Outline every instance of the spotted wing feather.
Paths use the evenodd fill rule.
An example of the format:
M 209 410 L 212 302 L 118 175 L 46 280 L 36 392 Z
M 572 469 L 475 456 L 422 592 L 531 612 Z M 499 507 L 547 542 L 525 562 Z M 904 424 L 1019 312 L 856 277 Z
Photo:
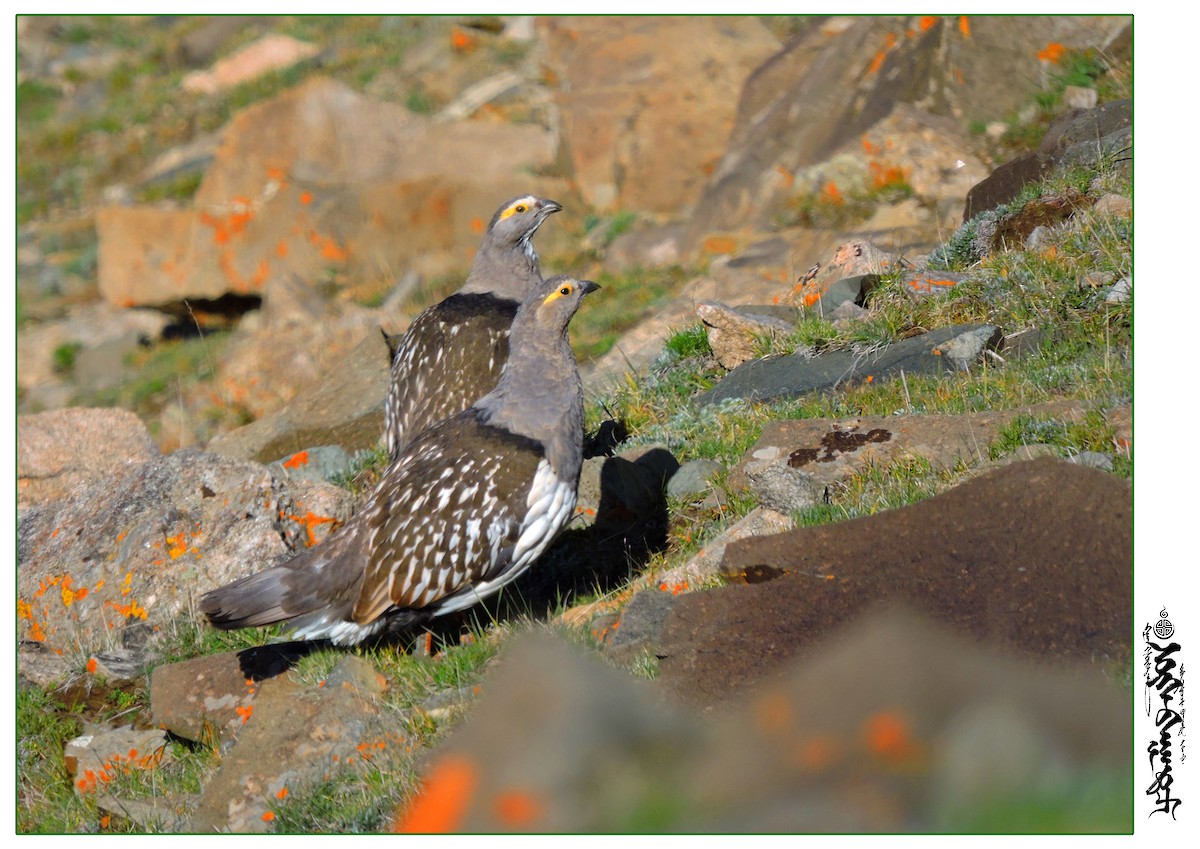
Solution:
M 481 424 L 475 415 L 467 414 L 450 419 L 423 433 L 407 450 L 408 459 L 395 470 L 386 495 L 366 518 L 372 540 L 365 577 L 351 616 L 358 623 L 370 622 L 392 607 L 408 609 L 435 609 L 440 602 L 506 569 L 527 522 L 528 499 L 543 453 L 539 443 Z
M 487 294 L 455 294 L 420 314 L 393 350 L 390 388 L 385 405 L 386 436 L 390 456 L 395 459 L 407 443 L 428 426 L 463 410 L 495 387 L 508 356 L 508 340 L 512 321 L 519 306 L 517 302 Z

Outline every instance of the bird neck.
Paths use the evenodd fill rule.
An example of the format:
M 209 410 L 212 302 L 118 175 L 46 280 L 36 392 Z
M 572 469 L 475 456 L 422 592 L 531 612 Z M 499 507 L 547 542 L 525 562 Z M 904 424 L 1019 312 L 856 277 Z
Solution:
M 578 476 L 582 438 L 583 394 L 580 379 L 565 328 L 551 340 L 537 339 L 531 344 L 517 338 L 522 328 L 515 324 L 510 342 L 510 352 L 522 351 L 524 356 L 509 358 L 496 389 L 473 405 L 482 412 L 484 422 L 537 441 L 544 446 L 547 459 L 560 477 L 567 479 Z
M 493 243 L 486 245 L 477 253 L 470 272 L 459 292 L 464 294 L 475 293 L 490 293 L 500 297 L 522 301 L 532 283 L 540 279 L 539 260 L 529 235 L 514 244 L 500 246 Z

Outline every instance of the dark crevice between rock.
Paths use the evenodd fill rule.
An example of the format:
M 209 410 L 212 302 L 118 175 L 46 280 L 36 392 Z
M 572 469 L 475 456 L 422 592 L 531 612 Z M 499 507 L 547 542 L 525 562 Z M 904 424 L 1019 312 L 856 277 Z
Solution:
M 172 317 L 173 321 L 162 330 L 163 340 L 189 339 L 200 336 L 207 332 L 229 328 L 247 313 L 262 307 L 262 296 L 227 293 L 215 299 L 192 299 L 161 305 L 157 308 Z

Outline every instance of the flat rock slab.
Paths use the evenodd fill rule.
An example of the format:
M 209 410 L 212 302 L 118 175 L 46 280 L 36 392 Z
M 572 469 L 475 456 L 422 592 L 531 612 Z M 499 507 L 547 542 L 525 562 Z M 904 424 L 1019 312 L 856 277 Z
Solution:
M 287 643 L 199 657 L 154 668 L 150 678 L 151 715 L 153 722 L 177 736 L 191 741 L 228 743 L 235 737 L 251 715 L 258 686 L 261 681 L 286 671 L 296 654 Z
M 679 597 L 657 643 L 661 684 L 691 702 L 708 705 L 725 699 L 770 674 L 783 660 L 812 651 L 834 627 L 878 600 L 901 600 L 966 635 L 1043 659 L 1128 659 L 1130 650 L 1129 612 L 1132 600 L 1132 485 L 1104 472 L 1049 458 L 1008 465 L 920 503 L 852 520 L 733 542 L 726 550 L 721 571 L 752 582 Z
M 197 831 L 264 832 L 270 830 L 269 806 L 285 796 L 285 789 L 322 781 L 341 771 L 355 771 L 372 759 L 390 757 L 405 744 L 399 717 L 383 712 L 379 700 L 387 682 L 366 660 L 347 655 L 323 682 L 307 686 L 287 675 L 262 680 L 254 699 L 253 711 L 202 794 L 186 830 Z
M 895 343 L 869 353 L 839 351 L 816 357 L 807 357 L 799 353 L 751 361 L 734 369 L 717 385 L 696 397 L 695 402 L 702 406 L 730 399 L 765 401 L 796 397 L 809 392 L 835 389 L 849 383 L 869 379 L 885 379 L 901 373 L 937 373 L 969 367 L 969 363 L 956 355 L 954 344 L 960 337 L 984 334 L 990 346 L 998 345 L 1002 336 L 999 329 L 991 325 L 961 324 L 947 327 Z
M 658 573 L 654 582 L 660 591 L 667 591 L 676 594 L 696 589 L 705 581 L 714 578 L 719 572 L 719 566 L 726 548 L 732 541 L 758 535 L 773 534 L 793 529 L 795 523 L 790 516 L 762 506 L 753 509 L 745 516 L 727 528 L 705 545 L 683 565 Z
M 1021 414 L 1070 421 L 1081 420 L 1089 408 L 1083 401 L 1058 400 L 1028 407 L 960 415 L 863 416 L 850 419 L 775 420 L 765 423 L 759 440 L 732 469 L 727 480 L 728 487 L 752 490 L 763 504 L 785 512 L 825 501 L 829 488 L 871 465 L 882 466 L 900 460 L 918 458 L 929 461 L 934 468 L 951 468 L 961 461 L 969 464 L 988 460 L 988 447 L 1004 427 Z
M 208 445 L 208 451 L 230 457 L 269 463 L 284 457 L 289 458 L 311 446 L 335 444 L 350 452 L 372 447 L 378 443 L 383 429 L 383 406 L 388 387 L 390 355 L 382 334 L 369 334 L 332 369 L 337 379 L 323 381 L 299 394 L 281 409 L 243 427 L 216 436 Z
M 19 417 L 17 421 L 17 487 L 19 508 L 63 498 L 82 487 L 100 480 L 112 480 L 157 456 L 159 452 L 144 423 L 132 412 L 114 409 L 69 408 Z
M 120 776 L 136 770 L 150 770 L 170 761 L 166 733 L 157 729 L 136 730 L 132 725 L 116 728 L 94 728 L 69 741 L 64 748 L 64 760 L 67 770 L 73 777 L 75 791 L 80 794 L 92 794 Z

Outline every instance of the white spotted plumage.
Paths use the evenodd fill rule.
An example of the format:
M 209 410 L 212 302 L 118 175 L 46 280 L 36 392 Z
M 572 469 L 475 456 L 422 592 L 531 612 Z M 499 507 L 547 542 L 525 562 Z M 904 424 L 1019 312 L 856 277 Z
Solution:
M 465 283 L 456 293 L 421 313 L 411 324 L 392 352 L 391 380 L 385 404 L 385 433 L 390 456 L 395 459 L 404 445 L 430 424 L 464 409 L 495 386 L 508 353 L 508 335 L 517 307 L 533 286 L 541 281 L 538 258 L 532 239 L 546 217 L 563 208 L 557 202 L 529 195 L 510 198 L 493 215 Z
M 496 388 L 467 409 L 422 431 L 390 464 L 362 509 L 328 540 L 285 563 L 213 591 L 201 599 L 201 609 L 219 627 L 236 629 L 289 620 L 296 637 L 352 644 L 378 634 L 390 624 L 402 627 L 469 607 L 518 579 L 544 552 L 573 515 L 582 460 L 582 391 L 565 328 L 583 296 L 599 287 L 567 278 L 553 278 L 538 285 L 513 323 L 514 351 Z

